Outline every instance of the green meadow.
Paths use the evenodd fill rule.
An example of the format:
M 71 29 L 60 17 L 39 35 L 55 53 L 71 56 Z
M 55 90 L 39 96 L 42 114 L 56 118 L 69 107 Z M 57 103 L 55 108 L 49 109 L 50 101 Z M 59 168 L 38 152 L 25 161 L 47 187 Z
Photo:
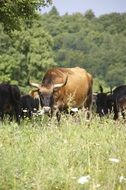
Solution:
M 37 118 L 33 118 L 31 121 L 27 120 L 22 121 L 20 127 L 15 123 L 9 123 L 6 121 L 0 124 L 0 190 L 98 190 L 126 190 L 126 125 L 121 119 L 117 123 L 110 118 L 101 119 L 96 116 L 89 122 L 85 121 L 83 115 L 81 114 L 75 117 L 69 116 L 62 116 L 60 126 L 57 122 L 55 118 L 51 120 L 43 116 Z

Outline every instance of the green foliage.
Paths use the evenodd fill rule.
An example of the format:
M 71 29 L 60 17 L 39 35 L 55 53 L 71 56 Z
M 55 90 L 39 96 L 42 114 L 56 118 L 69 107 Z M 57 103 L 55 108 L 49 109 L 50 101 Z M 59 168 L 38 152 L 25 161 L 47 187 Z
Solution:
M 90 20 L 92 20 L 95 16 L 95 15 L 92 10 L 87 10 L 85 13 L 85 17 Z
M 1 0 L 0 5 L 0 23 L 1 21 L 4 25 L 5 30 L 7 31 L 9 30 L 20 29 L 20 25 L 23 20 L 30 18 L 35 18 L 33 17 L 37 16 L 37 12 L 36 11 L 42 6 L 46 6 L 50 4 L 51 4 L 52 1 L 50 0 L 18 0 L 14 1 L 8 0 L 9 1 L 3 0 Z
M 92 75 L 100 80 L 104 80 L 108 86 L 113 86 L 123 84 L 125 81 L 125 72 L 123 72 L 123 68 L 125 71 L 126 64 L 125 49 L 126 49 L 125 45 L 126 23 L 126 13 L 121 14 L 115 13 L 104 15 L 98 18 L 97 19 L 93 13 L 93 11 L 89 10 L 83 15 L 78 13 L 71 15 L 66 14 L 66 15 L 59 17 L 58 15 L 58 19 L 55 19 L 54 15 L 56 15 L 55 10 L 53 14 L 49 18 L 50 14 L 42 15 L 40 19 L 44 23 L 44 27 L 52 36 L 54 40 L 54 48 L 55 60 L 59 66 L 71 67 L 78 66 L 86 68 Z
M 48 16 L 52 16 L 55 17 L 53 16 L 58 17 L 59 15 L 59 13 L 56 7 L 54 5 L 51 10 L 48 14 L 50 15 Z
M 109 31 L 111 34 L 122 33 L 125 29 L 126 31 L 126 13 L 121 14 L 119 13 L 110 13 L 112 14 L 108 14 L 100 16 L 99 21 L 103 26 L 105 31 Z
M 36 18 L 32 19 L 28 17 L 20 26 L 21 31 L 17 31 L 15 30 L 8 35 L 3 31 L 2 25 L 0 25 L 0 81 L 12 81 L 17 83 L 21 86 L 26 87 L 29 75 L 30 77 L 40 82 L 43 75 L 47 69 L 54 66 L 71 67 L 79 66 L 86 69 L 96 78 L 100 81 L 104 81 L 107 86 L 116 86 L 125 83 L 126 79 L 125 75 L 126 61 L 126 56 L 125 52 L 126 46 L 126 14 L 113 13 L 96 17 L 95 16 L 92 10 L 88 10 L 83 14 L 77 13 L 70 15 L 67 14 L 60 16 L 58 11 L 54 5 L 50 12 L 42 15 L 38 15 Z M 51 2 L 47 1 L 45 5 Z M 18 14 L 21 14 L 20 10 Z M 8 1 L 9 6 L 10 1 Z
M 1 49 L 3 49 L 3 53 L 1 54 L 0 65 L 0 73 L 1 71 L 0 80 L 3 81 L 8 81 L 15 82 L 19 85 L 25 87 L 28 83 L 29 77 L 35 79 L 40 81 L 42 77 L 44 72 L 51 66 L 55 65 L 53 58 L 52 49 L 53 42 L 51 36 L 44 31 L 42 27 L 33 27 L 26 30 L 22 28 L 22 31 L 14 31 L 11 36 L 11 40 L 8 35 L 1 32 L 1 42 L 4 41 L 4 43 L 1 43 Z M 3 48 L 4 45 L 4 50 Z

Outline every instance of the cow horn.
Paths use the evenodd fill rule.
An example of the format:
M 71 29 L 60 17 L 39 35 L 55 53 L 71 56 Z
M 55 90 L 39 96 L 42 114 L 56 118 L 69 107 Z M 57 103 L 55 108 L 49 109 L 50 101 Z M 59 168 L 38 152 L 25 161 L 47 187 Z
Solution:
M 53 89 L 58 88 L 60 88 L 66 85 L 68 78 L 68 73 L 67 75 L 64 82 L 63 83 L 55 84 L 54 83 Z
M 34 87 L 39 88 L 41 86 L 39 84 L 35 83 L 33 83 L 29 81 L 29 84 Z
M 113 94 L 109 91 L 107 92 L 105 93 L 107 94 Z
M 95 97 L 98 93 L 99 92 L 93 92 L 93 94 Z

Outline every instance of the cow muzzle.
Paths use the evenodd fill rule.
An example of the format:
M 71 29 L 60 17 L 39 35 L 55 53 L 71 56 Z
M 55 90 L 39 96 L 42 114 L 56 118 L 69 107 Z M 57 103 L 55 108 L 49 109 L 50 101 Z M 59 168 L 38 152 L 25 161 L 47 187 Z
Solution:
M 48 106 L 44 106 L 43 109 L 44 113 L 48 113 L 51 112 L 51 108 Z

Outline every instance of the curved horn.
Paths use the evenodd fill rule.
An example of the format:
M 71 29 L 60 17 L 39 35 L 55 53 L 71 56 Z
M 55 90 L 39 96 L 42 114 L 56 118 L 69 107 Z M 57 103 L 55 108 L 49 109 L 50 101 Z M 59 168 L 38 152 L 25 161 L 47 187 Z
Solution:
M 66 85 L 68 78 L 68 73 L 67 75 L 64 82 L 63 83 L 55 84 L 54 83 L 53 89 L 58 88 L 60 88 Z
M 93 94 L 95 97 L 98 93 L 99 92 L 93 92 Z
M 110 91 L 106 92 L 106 94 L 113 94 L 111 93 L 113 92 Z
M 39 84 L 35 83 L 33 83 L 29 81 L 29 84 L 34 87 L 39 88 L 41 86 Z

